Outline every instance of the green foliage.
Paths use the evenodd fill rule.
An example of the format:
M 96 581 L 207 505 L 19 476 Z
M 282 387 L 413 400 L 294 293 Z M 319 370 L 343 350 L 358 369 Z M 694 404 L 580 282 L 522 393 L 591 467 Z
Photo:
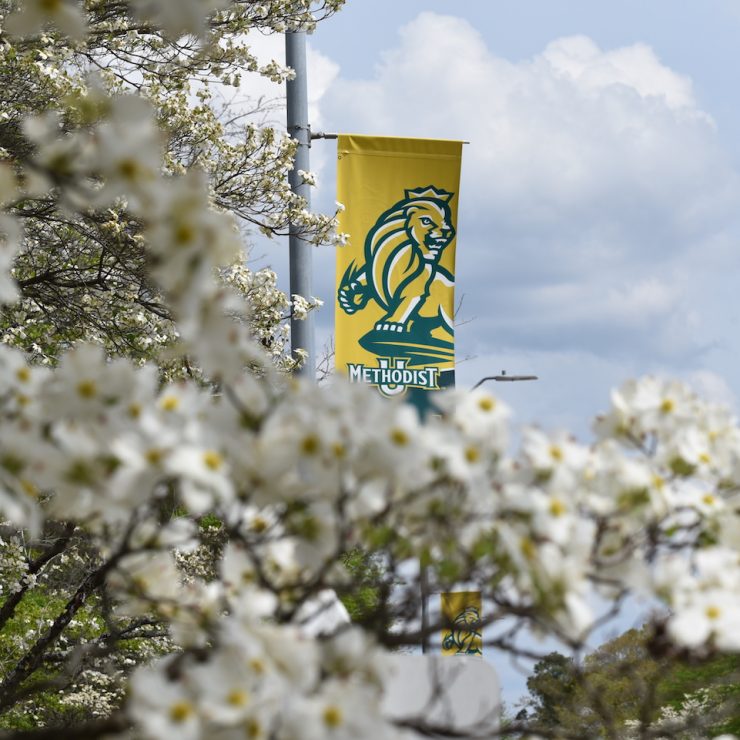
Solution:
M 21 702 L 0 717 L 0 726 L 4 729 L 32 729 L 40 725 L 55 724 L 67 724 L 85 719 L 85 708 L 67 702 L 65 694 L 59 689 L 65 686 L 70 687 L 75 683 L 72 677 L 67 678 L 61 671 L 63 664 L 52 659 L 36 672 L 27 687 L 49 685 L 55 687 L 34 692 L 33 701 Z M 0 644 L 0 664 L 4 675 L 22 659 L 27 646 L 43 634 L 49 622 L 63 610 L 65 602 L 57 590 L 43 586 L 29 592 L 21 602 L 14 617 L 4 627 Z M 81 609 L 74 622 L 66 632 L 59 646 L 61 653 L 69 645 L 94 642 L 102 633 L 102 623 L 93 604 Z
M 740 726 L 740 655 L 723 655 L 689 662 L 677 655 L 659 657 L 654 654 L 654 635 L 647 628 L 629 630 L 586 656 L 580 665 L 569 657 L 553 652 L 537 663 L 527 682 L 530 695 L 526 705 L 533 725 L 590 738 L 625 736 L 630 721 L 652 724 L 662 717 L 666 708 L 671 708 L 680 716 L 689 698 L 703 691 L 705 716 L 689 720 L 704 723 L 706 735 L 712 737 L 725 733 L 739 733 Z
M 64 727 L 93 718 L 108 716 L 123 700 L 123 680 L 130 667 L 164 652 L 171 646 L 164 631 L 152 618 L 132 619 L 115 615 L 104 588 L 85 593 L 72 617 L 56 640 L 47 640 L 53 625 L 63 618 L 73 600 L 80 595 L 85 583 L 101 562 L 87 537 L 77 532 L 71 535 L 65 528 L 52 524 L 38 541 L 29 541 L 21 534 L 5 528 L 0 539 L 0 587 L 3 597 L 0 601 L 0 681 L 5 681 L 25 657 L 38 645 L 45 645 L 42 661 L 20 687 L 19 699 L 0 716 L 0 729 L 19 730 L 50 726 Z M 52 554 L 40 569 L 33 566 Z
M 386 572 L 376 555 L 356 548 L 344 557 L 344 565 L 349 574 L 349 585 L 339 596 L 354 623 L 367 626 L 380 627 L 382 631 L 389 626 L 389 612 L 386 607 L 390 589 Z
M 711 687 L 710 698 L 712 703 L 718 707 L 728 709 L 728 715 L 712 725 L 709 733 L 712 737 L 726 733 L 740 735 L 740 655 L 730 654 L 714 657 L 703 662 L 681 663 L 674 665 L 660 681 L 660 687 L 665 703 L 679 710 L 685 697 L 705 687 Z
M 529 707 L 534 713 L 537 723 L 549 727 L 556 727 L 561 724 L 560 710 L 570 704 L 576 687 L 572 659 L 553 651 L 534 665 L 533 674 L 527 679 L 527 686 L 530 693 Z

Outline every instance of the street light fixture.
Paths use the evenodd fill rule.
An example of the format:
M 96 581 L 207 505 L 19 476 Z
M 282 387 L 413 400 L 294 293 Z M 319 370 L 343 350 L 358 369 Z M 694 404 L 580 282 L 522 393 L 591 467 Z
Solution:
M 506 382 L 529 381 L 538 380 L 538 376 L 534 375 L 507 375 L 506 371 L 503 369 L 500 375 L 491 376 L 487 376 L 478 381 L 473 387 L 474 390 L 485 382 L 489 380 L 500 382 Z

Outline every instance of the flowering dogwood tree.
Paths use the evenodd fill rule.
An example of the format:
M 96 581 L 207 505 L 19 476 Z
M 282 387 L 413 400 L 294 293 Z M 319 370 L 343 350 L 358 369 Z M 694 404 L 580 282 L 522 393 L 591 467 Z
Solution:
M 127 183 L 143 183 L 159 170 L 175 175 L 195 166 L 207 172 L 214 206 L 234 212 L 244 235 L 255 229 L 283 234 L 290 219 L 302 226 L 313 239 L 323 239 L 333 219 L 306 213 L 303 202 L 292 195 L 286 178 L 295 146 L 287 136 L 268 126 L 254 125 L 269 114 L 269 101 L 249 99 L 240 89 L 241 76 L 253 73 L 281 81 L 288 72 L 275 63 L 259 64 L 244 41 L 246 31 L 282 29 L 286 24 L 308 21 L 307 3 L 236 3 L 207 23 L 205 13 L 219 3 L 175 3 L 166 13 L 158 3 L 69 3 L 26 3 L 14 12 L 11 2 L 1 1 L 0 14 L 5 17 L 0 53 L 0 86 L 3 90 L 0 137 L 3 160 L 25 164 L 24 198 L 8 205 L 24 221 L 24 248 L 13 264 L 21 300 L 0 314 L 0 337 L 32 354 L 35 360 L 54 364 L 60 351 L 75 341 L 88 339 L 105 345 L 108 352 L 142 361 L 176 340 L 168 307 L 147 273 L 141 223 L 126 205 Z M 229 279 L 256 308 L 251 317 L 260 339 L 286 364 L 284 314 L 293 307 L 276 289 L 274 277 L 267 269 L 254 276 L 241 263 L 229 269 Z M 62 198 L 48 196 L 52 185 L 60 185 L 86 167 L 88 140 L 68 135 L 106 119 L 95 131 L 106 157 L 95 164 L 106 183 L 95 198 L 68 189 Z M 129 92 L 146 99 L 152 113 L 142 120 L 133 98 L 110 102 Z M 45 143 L 43 159 L 29 160 L 33 146 Z M 187 363 L 171 361 L 170 374 L 188 371 Z M 331 12 L 336 3 L 327 3 L 317 16 Z M 120 107 L 112 118 L 105 110 L 109 104 Z M 9 31 L 32 33 L 21 37 Z
M 259 219 L 238 200 L 246 187 L 262 188 L 264 228 L 276 229 L 292 218 L 321 240 L 328 238 L 333 219 L 308 215 L 284 186 L 285 178 L 223 182 L 218 156 L 242 157 L 244 172 L 287 167 L 292 145 L 251 128 L 239 153 L 177 157 L 175 141 L 190 152 L 197 126 L 182 131 L 164 119 L 204 70 L 231 77 L 252 58 L 232 34 L 256 25 L 278 31 L 311 23 L 309 0 L 75 2 L 30 0 L 5 17 L 4 53 L 24 64 L 28 48 L 51 86 L 80 68 L 99 68 L 108 82 L 70 91 L 60 112 L 51 98 L 48 112 L 4 121 L 0 135 L 18 144 L 1 168 L 0 300 L 13 309 L 28 300 L 28 268 L 59 287 L 66 269 L 90 271 L 91 261 L 68 268 L 34 263 L 39 253 L 61 260 L 68 238 L 78 245 L 92 223 L 135 251 L 139 293 L 118 296 L 123 311 L 138 311 L 154 295 L 177 339 L 177 351 L 198 365 L 198 375 L 167 380 L 138 355 L 113 357 L 109 340 L 89 332 L 48 368 L 11 341 L 0 345 L 0 510 L 5 522 L 0 640 L 3 652 L 0 716 L 16 718 L 8 737 L 59 737 L 60 730 L 35 711 L 37 697 L 52 692 L 72 712 L 64 715 L 68 736 L 166 738 L 405 738 L 456 733 L 419 717 L 394 722 L 382 710 L 392 649 L 420 642 L 418 589 L 409 564 L 422 562 L 434 590 L 462 582 L 479 583 L 488 607 L 487 644 L 537 658 L 531 635 L 551 636 L 577 653 L 603 621 L 617 616 L 631 594 L 648 600 L 655 649 L 670 657 L 703 656 L 740 649 L 740 429 L 727 411 L 702 401 L 679 383 L 647 378 L 626 384 L 612 395 L 611 408 L 595 423 L 596 441 L 587 447 L 566 435 L 525 430 L 520 453 L 509 453 L 507 408 L 484 390 L 440 394 L 438 415 L 422 423 L 413 409 L 339 381 L 320 387 L 286 378 L 246 317 L 263 309 L 245 302 L 240 267 L 243 245 L 237 218 Z M 354 592 L 344 557 L 360 548 L 380 561 L 375 614 L 316 636 L 308 628 L 326 608 L 326 594 Z M 102 281 L 119 267 L 115 252 L 96 253 Z M 39 606 L 33 595 L 55 584 L 60 598 Z M 152 59 L 137 74 L 130 69 L 144 46 Z M 650 736 L 649 714 L 629 732 Z M 231 146 L 214 135 L 205 150 Z M 537 729 L 514 725 L 507 731 L 529 734 Z M 126 81 L 118 90 L 108 76 Z

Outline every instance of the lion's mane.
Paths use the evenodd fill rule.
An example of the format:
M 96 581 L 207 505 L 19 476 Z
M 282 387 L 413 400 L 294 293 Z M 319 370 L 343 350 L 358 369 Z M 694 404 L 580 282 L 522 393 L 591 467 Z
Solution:
M 420 247 L 409 238 L 408 223 L 411 209 L 427 205 L 449 211 L 448 201 L 453 194 L 431 187 L 421 189 L 406 191 L 406 198 L 398 202 L 380 216 L 372 230 L 368 233 L 365 246 L 366 273 L 369 286 L 372 290 L 378 303 L 386 310 L 390 310 L 390 306 L 400 286 L 389 284 L 393 266 L 399 260 L 412 260 L 412 251 Z M 424 269 L 424 264 L 420 261 L 417 273 Z

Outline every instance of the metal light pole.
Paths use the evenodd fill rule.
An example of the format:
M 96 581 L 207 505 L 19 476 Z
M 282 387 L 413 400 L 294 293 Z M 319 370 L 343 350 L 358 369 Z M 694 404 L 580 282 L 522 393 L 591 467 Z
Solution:
M 295 71 L 295 79 L 287 81 L 287 128 L 289 135 L 298 142 L 293 169 L 288 175 L 292 191 L 305 199 L 308 208 L 310 208 L 310 188 L 298 174 L 298 170 L 310 171 L 309 152 L 311 135 L 308 117 L 306 56 L 306 34 L 302 31 L 286 31 L 286 64 Z M 309 299 L 312 295 L 312 246 L 300 235 L 300 227 L 291 223 L 289 235 L 290 296 L 297 294 Z M 298 349 L 304 350 L 309 354 L 298 374 L 311 380 L 315 379 L 314 315 L 310 312 L 302 322 L 291 318 L 291 347 L 294 357 Z
M 426 566 L 420 565 L 421 620 L 421 631 L 422 635 L 421 642 L 422 653 L 426 655 L 429 651 L 429 632 L 430 632 L 428 603 L 429 595 L 429 580 Z M 485 382 L 491 380 L 498 382 L 509 382 L 534 381 L 540 379 L 535 375 L 507 375 L 507 370 L 502 370 L 500 375 L 491 376 L 487 376 L 481 379 L 473 386 L 471 390 L 478 388 Z

